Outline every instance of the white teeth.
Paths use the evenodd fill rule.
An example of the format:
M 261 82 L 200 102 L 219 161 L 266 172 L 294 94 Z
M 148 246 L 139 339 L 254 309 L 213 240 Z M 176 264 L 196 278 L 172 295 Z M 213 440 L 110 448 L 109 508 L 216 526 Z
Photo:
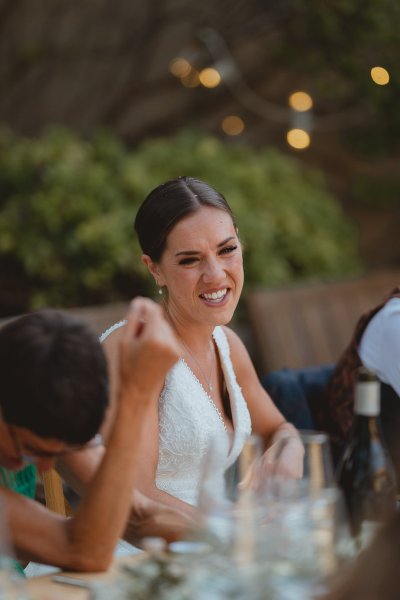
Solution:
M 226 294 L 227 293 L 227 289 L 225 288 L 222 290 L 217 291 L 219 292 L 214 292 L 210 294 L 205 293 L 201 295 L 206 299 L 209 300 L 219 300 L 223 298 Z

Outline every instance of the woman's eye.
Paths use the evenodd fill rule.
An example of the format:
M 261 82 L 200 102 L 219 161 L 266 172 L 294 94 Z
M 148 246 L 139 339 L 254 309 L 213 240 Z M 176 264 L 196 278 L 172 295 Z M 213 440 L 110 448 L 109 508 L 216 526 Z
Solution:
M 237 249 L 237 245 L 233 245 L 235 246 L 228 246 L 223 248 L 220 252 L 220 254 L 227 254 L 231 253 Z
M 195 263 L 198 259 L 194 257 L 189 257 L 191 258 L 185 258 L 179 261 L 179 265 L 190 265 Z

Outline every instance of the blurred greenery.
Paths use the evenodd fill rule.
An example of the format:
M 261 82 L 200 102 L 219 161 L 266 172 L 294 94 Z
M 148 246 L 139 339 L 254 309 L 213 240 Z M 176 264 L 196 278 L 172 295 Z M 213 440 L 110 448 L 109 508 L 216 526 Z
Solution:
M 152 139 L 129 151 L 111 134 L 100 132 L 88 141 L 65 129 L 56 128 L 35 139 L 20 137 L 6 130 L 0 131 L 0 247 L 1 289 L 8 291 L 0 309 L 4 314 L 47 305 L 68 306 L 100 303 L 128 297 L 137 293 L 152 293 L 153 287 L 140 261 L 140 250 L 134 235 L 132 225 L 137 208 L 152 188 L 170 178 L 186 174 L 208 181 L 226 196 L 236 215 L 244 248 L 247 284 L 278 284 L 300 279 L 336 277 L 357 272 L 361 269 L 354 229 L 344 216 L 337 201 L 329 192 L 321 174 L 270 148 L 256 150 L 240 145 L 227 145 L 212 136 L 186 130 L 173 138 Z

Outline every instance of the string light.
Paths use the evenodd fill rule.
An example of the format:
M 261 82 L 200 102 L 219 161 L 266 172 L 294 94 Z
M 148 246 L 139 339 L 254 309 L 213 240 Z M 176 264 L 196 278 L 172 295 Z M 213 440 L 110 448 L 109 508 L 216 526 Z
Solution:
M 276 123 L 288 124 L 292 117 L 290 113 L 294 110 L 278 105 L 265 99 L 249 87 L 236 63 L 231 51 L 222 35 L 213 28 L 208 27 L 199 29 L 196 33 L 197 38 L 203 43 L 213 58 L 226 87 L 241 106 L 261 118 Z M 320 131 L 336 131 L 365 123 L 370 117 L 370 111 L 363 106 L 355 105 L 334 114 L 313 116 L 313 129 Z
M 180 82 L 181 80 L 182 85 L 188 88 L 193 88 L 197 87 L 200 83 L 199 74 L 197 70 L 192 68 L 191 68 L 190 72 L 185 76 L 181 78 Z
M 170 62 L 170 72 L 181 80 L 182 85 L 189 88 L 197 87 L 200 83 L 206 87 L 216 87 L 222 82 L 241 107 L 263 119 L 284 125 L 289 128 L 287 135 L 287 141 L 292 147 L 300 150 L 309 146 L 311 141 L 310 134 L 311 130 L 326 131 L 336 131 L 363 124 L 370 116 L 370 111 L 364 107 L 354 106 L 333 114 L 325 115 L 314 115 L 312 110 L 313 106 L 313 98 L 306 92 L 299 90 L 289 96 L 289 106 L 282 106 L 269 101 L 250 88 L 239 69 L 231 52 L 226 42 L 219 32 L 212 28 L 201 28 L 196 32 L 196 36 L 204 45 L 213 59 L 214 66 L 203 69 L 199 72 L 190 65 L 205 61 L 205 56 L 197 48 L 195 52 L 186 49 L 184 55 L 191 56 L 192 60 L 177 58 Z M 242 118 L 230 115 L 239 121 L 233 121 L 234 125 L 224 119 L 220 126 L 227 135 L 239 135 L 245 127 Z M 389 73 L 381 67 L 374 67 L 371 71 L 371 76 L 375 82 L 385 86 L 389 80 Z M 375 80 L 377 72 L 379 81 Z M 186 72 L 189 66 L 190 71 Z
M 202 70 L 199 75 L 200 82 L 204 87 L 211 88 L 215 88 L 220 84 L 221 80 L 221 76 L 217 69 L 209 67 Z
M 306 130 L 300 129 L 292 129 L 287 132 L 287 141 L 290 146 L 298 150 L 302 150 L 306 148 L 310 145 L 310 136 Z
M 371 77 L 374 82 L 378 85 L 386 85 L 390 82 L 390 77 L 388 72 L 385 68 L 378 66 L 371 68 Z
M 290 108 L 290 129 L 287 133 L 287 141 L 289 145 L 298 150 L 306 149 L 309 146 L 311 141 L 309 132 L 312 128 L 312 111 L 313 101 L 310 95 L 303 91 L 296 91 L 289 96 L 288 101 Z
M 294 110 L 301 112 L 307 111 L 311 109 L 313 105 L 312 97 L 307 93 L 302 91 L 298 91 L 291 94 L 288 101 L 291 108 Z
M 242 133 L 245 127 L 244 121 L 238 116 L 234 115 L 230 115 L 226 117 L 222 120 L 221 127 L 225 134 L 229 135 L 234 136 L 238 135 Z
M 179 57 L 175 58 L 170 62 L 169 67 L 171 74 L 178 78 L 186 77 L 190 72 L 192 67 L 188 60 L 184 58 Z

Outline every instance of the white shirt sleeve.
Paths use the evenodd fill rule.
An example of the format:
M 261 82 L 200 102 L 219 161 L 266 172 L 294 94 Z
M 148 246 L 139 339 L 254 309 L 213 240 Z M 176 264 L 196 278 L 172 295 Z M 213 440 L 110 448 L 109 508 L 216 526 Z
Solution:
M 372 371 L 378 376 L 380 380 L 392 386 L 400 397 L 400 298 L 393 298 L 387 302 L 381 310 L 372 318 L 364 332 L 358 350 L 361 361 L 363 365 Z

